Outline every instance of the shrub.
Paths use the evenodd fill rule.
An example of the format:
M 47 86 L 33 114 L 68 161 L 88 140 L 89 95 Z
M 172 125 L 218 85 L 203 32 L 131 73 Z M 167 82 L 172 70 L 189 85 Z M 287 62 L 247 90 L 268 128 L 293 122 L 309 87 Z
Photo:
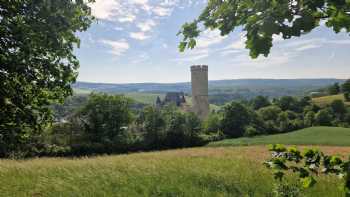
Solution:
M 260 132 L 255 128 L 251 126 L 249 126 L 245 128 L 244 136 L 250 137 L 255 136 L 260 134 Z

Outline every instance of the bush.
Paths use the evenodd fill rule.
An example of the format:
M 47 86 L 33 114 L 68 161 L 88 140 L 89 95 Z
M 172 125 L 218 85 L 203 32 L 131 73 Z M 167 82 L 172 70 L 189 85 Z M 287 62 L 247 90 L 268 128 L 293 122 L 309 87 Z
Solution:
M 255 128 L 251 126 L 249 126 L 245 128 L 245 131 L 244 136 L 249 137 L 255 136 L 260 134 L 260 132 Z

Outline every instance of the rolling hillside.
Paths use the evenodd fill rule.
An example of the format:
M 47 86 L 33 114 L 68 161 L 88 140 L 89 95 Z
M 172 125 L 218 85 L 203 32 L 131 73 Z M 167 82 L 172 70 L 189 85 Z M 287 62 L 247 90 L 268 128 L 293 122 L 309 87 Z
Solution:
M 316 104 L 322 107 L 323 107 L 330 104 L 331 103 L 333 102 L 331 101 L 337 100 L 341 100 L 345 101 L 344 98 L 343 94 L 339 94 L 337 95 L 324 96 L 320 97 L 314 98 L 311 100 Z M 350 102 L 345 102 L 346 105 L 350 106 Z
M 343 146 L 350 146 L 350 128 L 325 127 L 312 127 L 288 133 L 282 134 L 263 136 L 259 136 L 250 138 L 244 137 L 245 138 L 228 139 L 221 141 L 211 143 L 207 146 L 232 146 L 253 145 L 280 144 L 303 145 L 320 145 Z

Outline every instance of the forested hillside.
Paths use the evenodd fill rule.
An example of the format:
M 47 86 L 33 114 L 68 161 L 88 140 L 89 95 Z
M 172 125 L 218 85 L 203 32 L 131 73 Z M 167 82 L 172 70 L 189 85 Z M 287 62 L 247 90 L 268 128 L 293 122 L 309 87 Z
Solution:
M 284 96 L 303 96 L 311 92 L 327 86 L 331 84 L 345 81 L 340 79 L 236 79 L 232 80 L 223 80 L 209 81 L 209 97 L 210 103 L 220 105 L 233 100 L 238 100 L 251 99 L 259 95 L 266 96 L 270 98 L 274 98 Z M 189 82 L 164 84 L 160 83 L 118 84 L 93 83 L 81 82 L 77 82 L 73 87 L 79 92 L 93 91 L 97 92 L 116 93 L 145 93 L 155 93 L 159 94 L 167 92 L 184 92 L 191 95 L 191 86 Z

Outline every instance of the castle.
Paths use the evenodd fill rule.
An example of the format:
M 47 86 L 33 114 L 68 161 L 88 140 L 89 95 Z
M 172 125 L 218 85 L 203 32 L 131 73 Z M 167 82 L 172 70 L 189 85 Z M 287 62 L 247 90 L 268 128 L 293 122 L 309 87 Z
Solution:
M 208 88 L 208 65 L 192 65 L 191 68 L 191 75 L 192 97 L 192 101 L 193 107 L 187 111 L 191 111 L 198 115 L 199 118 L 203 120 L 208 116 L 209 112 Z M 163 101 L 157 96 L 156 105 L 157 107 L 161 107 L 167 104 L 172 103 L 179 107 L 186 109 L 186 103 L 185 96 L 183 92 L 168 92 L 165 97 Z
M 192 97 L 193 109 L 192 107 L 193 112 L 197 114 L 199 118 L 204 119 L 208 116 L 209 112 L 208 88 L 208 66 L 206 65 L 193 65 L 195 66 L 191 66 L 191 75 L 192 93 Z
M 186 103 L 185 96 L 183 92 L 168 92 L 166 95 L 164 100 L 162 102 L 159 96 L 157 97 L 156 104 L 157 107 L 161 107 L 167 104 L 173 103 L 174 104 L 179 107 L 182 105 L 180 104 Z

